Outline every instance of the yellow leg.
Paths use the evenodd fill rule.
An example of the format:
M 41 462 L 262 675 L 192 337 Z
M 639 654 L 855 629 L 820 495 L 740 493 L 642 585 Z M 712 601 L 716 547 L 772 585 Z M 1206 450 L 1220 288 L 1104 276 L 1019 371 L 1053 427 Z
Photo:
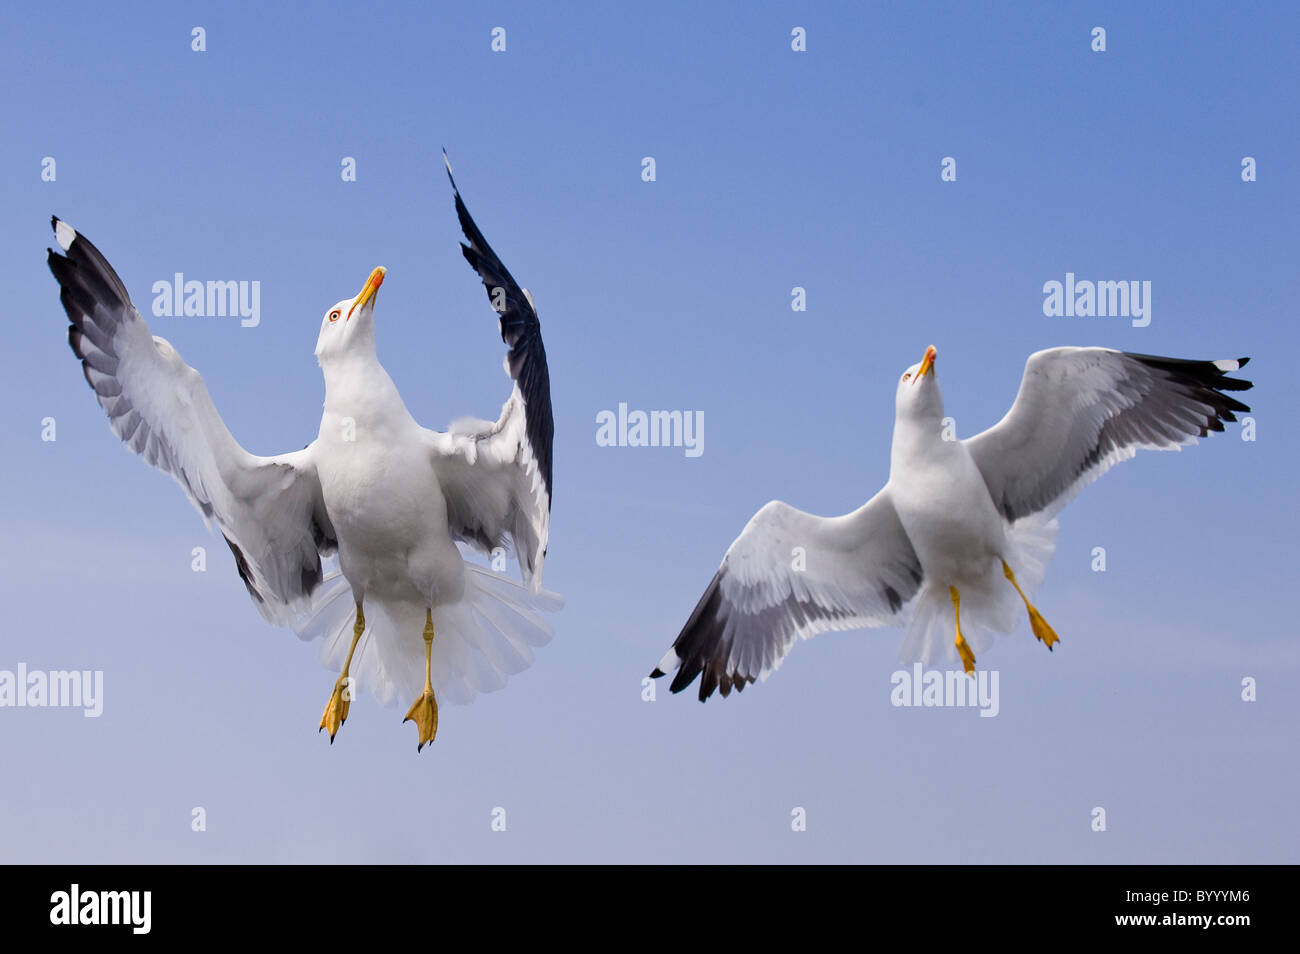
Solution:
M 1051 650 L 1059 638 L 1051 627 L 1026 597 L 1016 580 L 1013 571 L 1003 559 L 1002 564 L 1005 577 L 1016 589 L 1027 609 L 1034 635 Z
M 409 710 L 404 721 L 415 721 L 419 732 L 418 751 L 428 742 L 432 742 L 436 735 L 438 724 L 438 710 L 431 683 L 431 652 L 434 635 L 434 630 L 431 617 L 431 610 L 426 610 L 426 623 L 423 634 L 426 650 L 426 682 L 424 691 Z
M 960 624 L 960 595 L 955 587 L 949 586 L 950 596 L 953 603 L 956 623 L 956 635 L 955 644 L 959 655 L 962 661 L 964 670 L 967 674 L 973 675 L 975 671 L 975 658 L 973 652 L 962 634 Z
M 339 678 L 336 683 L 321 720 L 320 730 L 329 729 L 331 745 L 337 732 L 348 716 L 350 701 L 353 695 L 352 686 L 349 673 L 352 658 L 365 627 L 365 622 L 361 604 L 357 603 L 356 620 L 354 626 L 354 635 L 346 661 Z

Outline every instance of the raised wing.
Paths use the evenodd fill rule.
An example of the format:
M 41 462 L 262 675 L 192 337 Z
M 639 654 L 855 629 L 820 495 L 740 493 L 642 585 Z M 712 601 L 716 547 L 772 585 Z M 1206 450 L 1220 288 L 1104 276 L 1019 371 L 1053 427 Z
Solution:
M 467 243 L 460 246 L 465 257 L 483 281 L 492 307 L 498 312 L 501 335 L 508 348 L 504 367 L 515 384 L 496 423 L 467 420 L 454 423 L 448 433 L 429 431 L 436 471 L 446 499 L 451 530 L 458 538 L 487 550 L 512 541 L 525 579 L 534 592 L 539 591 L 548 539 L 552 484 L 552 450 L 554 430 L 547 363 L 538 318 L 531 295 L 517 283 L 475 225 L 452 178 L 456 209 Z
M 766 504 L 752 519 L 727 552 L 720 567 L 667 655 L 651 675 L 657 678 L 676 668 L 671 690 L 679 693 L 703 673 L 698 696 L 702 703 L 719 687 L 723 697 L 775 672 L 797 638 L 806 639 L 824 631 L 883 626 L 895 621 L 903 605 L 919 590 L 923 570 L 885 489 L 857 510 L 841 517 L 821 518 L 776 501 Z
M 63 256 L 49 249 L 48 264 L 61 286 L 61 301 L 70 319 L 69 342 L 116 435 L 150 464 L 174 477 L 207 521 L 215 522 L 232 550 L 239 573 L 264 618 L 283 625 L 307 607 L 307 598 L 322 580 L 321 555 L 335 549 L 334 533 L 323 506 L 310 448 L 276 457 L 257 457 L 242 449 L 222 422 L 198 373 L 186 364 L 166 340 L 152 336 L 118 276 L 94 245 L 57 217 L 52 222 Z
M 1029 357 L 1020 389 L 1012 408 L 997 425 L 963 442 L 981 471 L 995 505 L 1010 522 L 1041 510 L 1056 512 L 1086 485 L 1120 461 L 1133 457 L 1139 449 L 1176 450 L 1236 420 L 1235 412 L 1248 412 L 1251 408 L 1222 392 L 1250 389 L 1252 382 L 1226 376 L 1247 364 L 1247 358 L 1212 361 L 1194 361 L 1121 352 L 1109 349 L 1064 347 L 1037 352 Z

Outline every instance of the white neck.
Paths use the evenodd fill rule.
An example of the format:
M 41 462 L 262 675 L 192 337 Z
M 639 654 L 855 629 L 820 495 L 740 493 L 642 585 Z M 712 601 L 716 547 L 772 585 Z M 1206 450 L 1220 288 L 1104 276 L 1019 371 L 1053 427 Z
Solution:
M 912 467 L 923 461 L 935 461 L 957 452 L 959 445 L 958 440 L 944 440 L 944 421 L 941 408 L 938 413 L 900 415 L 896 418 L 891 447 L 891 474 L 899 472 L 901 464 L 905 462 Z
M 321 357 L 320 362 L 326 386 L 324 409 L 326 419 L 350 418 L 358 424 L 393 426 L 413 422 L 393 381 L 371 350 L 356 348 L 344 352 Z

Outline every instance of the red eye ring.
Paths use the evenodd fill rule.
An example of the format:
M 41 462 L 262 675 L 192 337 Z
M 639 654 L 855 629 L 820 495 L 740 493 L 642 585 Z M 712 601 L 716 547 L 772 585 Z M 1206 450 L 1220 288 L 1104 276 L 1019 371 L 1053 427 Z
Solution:
M 330 322 L 334 322 L 338 320 L 341 316 L 341 311 L 335 310 L 330 312 L 328 317 Z

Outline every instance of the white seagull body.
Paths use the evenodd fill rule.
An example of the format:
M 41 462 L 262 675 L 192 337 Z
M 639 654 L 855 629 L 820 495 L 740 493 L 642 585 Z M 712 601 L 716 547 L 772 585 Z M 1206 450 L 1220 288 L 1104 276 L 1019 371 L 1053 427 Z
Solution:
M 552 632 L 537 611 L 558 609 L 561 599 L 540 588 L 549 530 L 552 422 L 546 359 L 531 295 L 518 286 L 478 231 L 456 190 L 456 207 L 468 242 L 461 250 L 487 286 L 509 351 L 505 369 L 516 382 L 497 422 L 459 421 L 444 433 L 417 424 L 376 356 L 373 311 L 386 270 L 375 268 L 358 297 L 337 303 L 323 318 L 316 351 L 327 388 L 318 438 L 303 450 L 273 457 L 255 457 L 237 444 L 217 412 L 200 377 L 165 340 L 153 337 L 115 272 L 94 245 L 55 218 L 56 240 L 67 256 L 48 255 L 72 324 L 68 338 L 116 434 L 148 462 L 173 476 L 208 521 L 215 522 L 230 546 L 249 593 L 268 622 L 292 626 L 303 639 L 323 638 L 322 661 L 342 671 L 320 725 L 334 737 L 361 685 L 387 704 L 401 696 L 419 696 L 407 717 L 417 722 L 421 746 L 437 732 L 437 698 L 461 703 L 499 687 L 532 662 L 532 648 L 546 643 Z M 513 544 L 525 586 L 465 561 L 457 543 L 485 550 Z M 337 570 L 323 564 L 337 553 Z
M 676 671 L 670 688 L 678 693 L 700 676 L 699 699 L 704 702 L 719 687 L 724 696 L 774 672 L 797 639 L 823 632 L 907 623 L 899 656 L 906 662 L 959 658 L 968 673 L 995 632 L 1011 632 L 1023 601 L 1035 636 L 1051 648 L 1059 639 L 1027 597 L 1041 580 L 1054 548 L 1057 512 L 1085 485 L 1140 449 L 1180 449 L 1250 408 L 1221 392 L 1248 389 L 1252 383 L 1225 376 L 1248 360 L 1191 361 L 1125 353 L 1102 348 L 1056 348 L 1031 355 L 1015 404 L 999 424 L 974 437 L 960 441 L 946 431 L 942 399 L 934 372 L 935 350 L 929 347 L 922 362 L 906 370 L 898 384 L 889 481 L 883 489 L 860 509 L 841 517 L 821 518 L 774 500 L 759 511 L 728 550 L 716 575 L 653 677 Z

